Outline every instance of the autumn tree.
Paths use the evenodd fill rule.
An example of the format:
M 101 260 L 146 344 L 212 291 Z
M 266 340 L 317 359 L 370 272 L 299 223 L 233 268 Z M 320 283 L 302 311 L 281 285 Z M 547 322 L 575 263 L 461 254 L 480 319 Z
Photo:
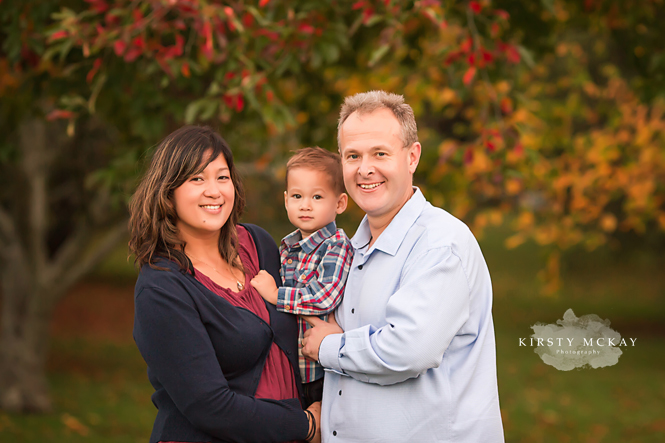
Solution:
M 355 69 L 387 72 L 411 56 L 411 71 L 419 68 L 410 47 L 421 41 L 446 44 L 425 72 L 469 87 L 472 83 L 492 85 L 482 69 L 499 69 L 502 63 L 518 61 L 515 46 L 494 38 L 507 24 L 507 15 L 478 2 L 443 5 L 439 1 L 423 0 L 407 4 L 395 1 L 308 1 L 204 2 L 196 0 L 105 1 L 25 2 L 4 0 L 0 5 L 0 88 L 3 138 L 0 142 L 0 245 L 2 269 L 2 334 L 0 340 L 0 407 L 12 411 L 44 411 L 51 407 L 43 368 L 48 347 L 48 324 L 55 305 L 67 290 L 124 237 L 126 226 L 125 200 L 131 193 L 139 162 L 146 150 L 170 130 L 186 122 L 207 122 L 219 127 L 249 166 L 259 170 L 277 154 L 300 143 L 278 146 L 272 140 L 290 136 L 301 142 L 310 136 L 294 129 L 303 123 L 302 112 L 315 116 L 314 107 L 299 108 L 299 99 L 306 97 L 309 104 L 328 104 L 327 109 L 320 109 L 323 130 L 308 132 L 318 138 L 332 131 L 338 101 L 340 73 L 353 73 Z M 468 16 L 485 11 L 483 26 L 470 27 Z M 501 125 L 501 113 L 483 113 L 488 125 Z M 482 108 L 492 109 L 500 103 L 496 94 L 482 100 Z M 450 91 L 437 91 L 437 97 L 450 98 Z M 441 29 L 453 30 L 452 34 L 440 34 Z

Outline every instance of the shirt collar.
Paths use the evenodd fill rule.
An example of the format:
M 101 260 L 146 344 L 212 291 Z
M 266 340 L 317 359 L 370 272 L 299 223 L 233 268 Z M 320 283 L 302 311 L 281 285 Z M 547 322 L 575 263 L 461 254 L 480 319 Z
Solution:
M 413 186 L 414 192 L 412 196 L 394 217 L 369 250 L 364 253 L 368 254 L 372 250 L 377 249 L 394 256 L 405 237 L 407 232 L 418 218 L 427 202 L 419 188 Z M 355 249 L 360 249 L 367 245 L 370 241 L 371 237 L 371 232 L 366 214 L 358 228 L 351 242 Z
M 300 230 L 297 229 L 282 240 L 282 243 L 286 245 L 289 249 L 299 245 L 305 253 L 308 254 L 315 250 L 323 241 L 335 234 L 336 230 L 336 222 L 333 220 L 332 222 L 316 231 L 307 238 L 303 239 Z

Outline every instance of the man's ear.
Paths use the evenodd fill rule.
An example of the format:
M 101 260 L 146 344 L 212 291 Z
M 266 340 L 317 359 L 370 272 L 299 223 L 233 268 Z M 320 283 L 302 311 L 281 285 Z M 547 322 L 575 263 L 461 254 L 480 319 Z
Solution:
M 409 149 L 408 155 L 409 165 L 409 171 L 411 174 L 415 173 L 417 167 L 419 163 L 422 148 L 420 142 L 414 142 Z
M 346 193 L 342 193 L 339 197 L 337 204 L 336 211 L 337 214 L 340 214 L 344 212 L 347 207 L 348 201 L 348 196 Z

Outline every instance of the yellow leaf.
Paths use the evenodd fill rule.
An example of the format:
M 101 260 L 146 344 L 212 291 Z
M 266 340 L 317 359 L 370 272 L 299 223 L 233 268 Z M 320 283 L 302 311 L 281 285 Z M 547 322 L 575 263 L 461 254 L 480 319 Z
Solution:
M 507 249 L 513 249 L 519 246 L 524 243 L 526 239 L 524 235 L 521 232 L 510 237 L 505 240 L 504 244 Z
M 600 225 L 601 227 L 604 231 L 609 233 L 615 231 L 617 227 L 617 221 L 616 217 L 612 214 L 606 213 L 607 214 L 603 214 L 600 220 Z
M 72 431 L 78 433 L 79 435 L 86 436 L 89 432 L 89 428 L 81 423 L 78 419 L 66 413 L 61 415 L 61 420 L 66 427 Z

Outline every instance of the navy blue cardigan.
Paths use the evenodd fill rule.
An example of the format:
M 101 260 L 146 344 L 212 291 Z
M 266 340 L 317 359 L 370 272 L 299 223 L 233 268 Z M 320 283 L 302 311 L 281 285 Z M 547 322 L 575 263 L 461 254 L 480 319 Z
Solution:
M 269 350 L 273 341 L 284 351 L 292 365 L 298 388 L 300 384 L 297 356 L 297 325 L 295 316 L 277 311 L 273 305 L 266 303 L 270 317 L 270 325 L 246 309 L 236 307 L 210 291 L 189 273 L 181 271 L 176 263 L 161 259 L 157 266 L 166 267 L 169 271 L 156 270 L 147 265 L 142 267 L 135 289 L 135 310 L 134 339 L 148 366 L 148 377 L 155 390 L 152 400 L 158 410 L 150 441 L 232 442 L 280 442 L 305 439 L 309 423 L 298 399 L 282 400 L 254 399 L 254 395 Z M 253 225 L 243 225 L 250 231 L 257 247 L 261 267 L 271 273 L 279 286 L 279 255 L 274 241 L 266 231 Z

